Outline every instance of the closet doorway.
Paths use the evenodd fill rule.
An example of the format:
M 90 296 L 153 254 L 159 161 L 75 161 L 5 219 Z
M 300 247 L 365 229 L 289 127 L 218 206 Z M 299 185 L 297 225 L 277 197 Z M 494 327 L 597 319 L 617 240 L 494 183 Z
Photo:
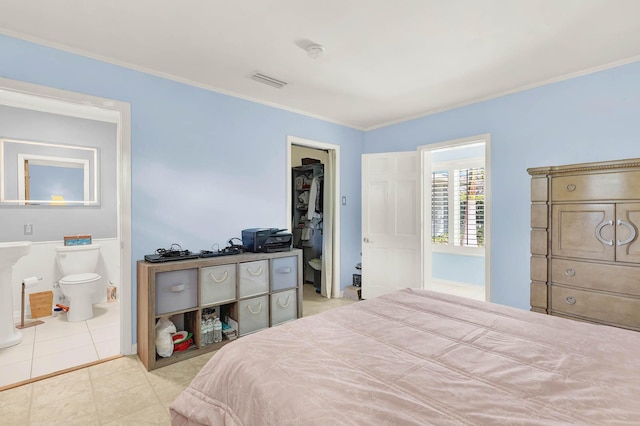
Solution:
M 337 207 L 339 202 L 339 146 L 295 137 L 287 137 L 287 224 L 294 237 L 293 246 L 303 251 L 303 280 L 305 284 L 315 287 L 317 293 L 327 298 L 340 297 L 340 264 L 339 260 L 340 220 Z

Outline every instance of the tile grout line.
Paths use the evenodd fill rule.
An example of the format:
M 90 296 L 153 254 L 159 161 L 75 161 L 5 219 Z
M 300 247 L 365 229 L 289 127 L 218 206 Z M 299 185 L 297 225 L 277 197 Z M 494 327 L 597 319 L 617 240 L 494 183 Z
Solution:
M 28 403 L 27 425 L 31 425 L 32 409 L 33 403 L 33 399 L 34 387 L 33 382 L 27 385 L 30 387 Z M 38 328 L 38 324 L 34 328 L 33 336 L 32 349 L 32 354 L 30 366 L 29 378 L 32 379 L 33 377 L 33 367 L 35 356 L 35 352 L 36 336 Z
M 97 349 L 93 334 L 92 334 L 91 330 L 88 325 L 88 321 L 86 319 L 84 322 L 89 334 L 94 350 L 96 354 L 97 359 L 100 360 L 100 356 Z M 95 399 L 95 394 L 94 397 Z
M 98 405 L 93 378 L 91 367 L 87 368 L 87 373 L 89 377 L 89 380 L 93 397 L 94 406 L 96 415 L 96 418 L 99 425 L 103 425 L 102 419 L 101 419 L 99 410 L 98 409 Z

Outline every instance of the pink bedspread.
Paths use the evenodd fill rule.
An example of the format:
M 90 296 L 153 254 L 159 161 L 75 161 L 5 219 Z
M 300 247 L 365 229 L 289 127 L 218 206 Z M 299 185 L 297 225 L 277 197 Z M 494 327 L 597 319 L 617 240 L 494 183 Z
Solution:
M 223 347 L 202 370 L 188 387 L 171 405 L 172 425 L 428 425 L 470 424 L 585 425 L 640 424 L 640 333 L 584 323 L 422 290 L 408 289 L 298 320 L 239 339 Z

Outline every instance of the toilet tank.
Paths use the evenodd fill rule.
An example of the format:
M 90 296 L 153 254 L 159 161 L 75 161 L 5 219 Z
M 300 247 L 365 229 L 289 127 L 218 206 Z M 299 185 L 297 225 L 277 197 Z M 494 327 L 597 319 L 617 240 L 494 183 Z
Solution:
M 69 246 L 56 247 L 56 262 L 61 273 L 65 276 L 75 274 L 95 272 L 99 258 L 100 250 L 100 245 L 96 244 L 85 245 Z

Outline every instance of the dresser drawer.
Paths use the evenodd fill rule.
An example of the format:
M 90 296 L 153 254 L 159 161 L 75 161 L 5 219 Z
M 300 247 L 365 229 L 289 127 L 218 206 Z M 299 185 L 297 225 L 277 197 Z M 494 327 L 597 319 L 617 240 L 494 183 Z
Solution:
M 295 256 L 288 257 L 272 259 L 270 270 L 270 279 L 272 291 L 276 291 L 296 287 L 298 283 L 297 262 L 298 258 Z
M 238 302 L 238 317 L 239 337 L 269 327 L 269 304 L 268 295 L 243 300 Z
M 232 301 L 236 299 L 236 264 L 200 268 L 200 305 L 220 304 L 226 302 Z
M 239 276 L 239 283 L 238 290 L 240 298 L 250 297 L 260 294 L 268 293 L 269 285 L 269 276 L 268 259 L 259 261 L 240 263 L 238 268 Z
M 271 327 L 292 320 L 297 319 L 297 288 L 285 291 L 271 294 L 270 297 L 271 319 Z
M 551 291 L 552 295 L 551 300 L 551 311 L 573 315 L 595 320 L 619 325 L 623 326 L 636 328 L 640 327 L 640 299 L 625 298 L 617 296 L 555 286 L 551 286 Z
M 175 271 L 160 272 L 156 274 L 155 290 L 156 306 L 155 312 L 157 316 L 170 312 L 178 311 L 197 307 L 197 287 L 198 269 L 187 269 Z
M 602 264 L 559 259 L 551 259 L 552 280 L 555 284 L 564 284 L 587 289 L 593 289 L 626 294 L 640 296 L 640 268 L 629 266 Z
M 590 201 L 601 200 L 616 200 L 637 199 L 640 192 L 640 170 L 623 172 L 601 173 L 582 175 L 564 176 L 552 177 L 551 191 L 551 197 L 552 201 L 579 201 L 586 200 Z

